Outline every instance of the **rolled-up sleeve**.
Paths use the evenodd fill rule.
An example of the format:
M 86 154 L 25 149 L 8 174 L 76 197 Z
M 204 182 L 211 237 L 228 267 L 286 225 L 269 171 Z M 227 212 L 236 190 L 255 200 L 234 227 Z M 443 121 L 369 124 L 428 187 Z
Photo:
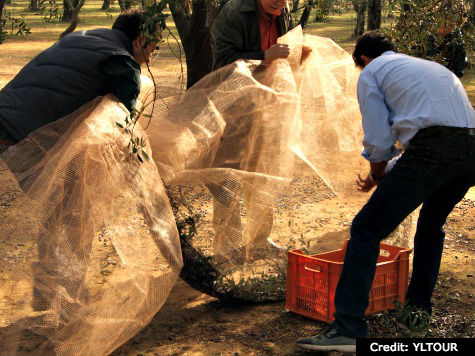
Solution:
M 389 112 L 384 99 L 384 94 L 379 88 L 376 80 L 371 72 L 364 70 L 360 75 L 358 82 L 357 89 L 358 99 L 362 116 L 364 136 L 363 143 L 364 149 L 362 154 L 364 158 L 371 162 L 377 162 L 388 161 L 397 155 L 399 151 L 394 145 L 396 140 L 393 134 L 389 120 Z

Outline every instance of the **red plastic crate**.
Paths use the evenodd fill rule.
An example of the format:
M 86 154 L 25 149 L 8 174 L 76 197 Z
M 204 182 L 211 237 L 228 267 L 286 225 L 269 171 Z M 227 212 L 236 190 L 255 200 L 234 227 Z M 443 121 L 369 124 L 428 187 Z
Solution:
M 309 256 L 298 250 L 292 250 L 288 252 L 287 286 L 286 304 L 285 309 L 292 312 L 315 319 L 331 323 L 335 311 L 334 300 L 336 288 L 343 265 L 344 258 L 348 241 L 345 241 L 342 249 Z M 408 283 L 409 255 L 412 249 L 393 246 L 385 244 L 380 244 L 381 253 L 378 259 L 375 276 L 370 293 L 369 305 L 366 311 L 366 315 L 396 308 L 395 302 L 404 303 Z

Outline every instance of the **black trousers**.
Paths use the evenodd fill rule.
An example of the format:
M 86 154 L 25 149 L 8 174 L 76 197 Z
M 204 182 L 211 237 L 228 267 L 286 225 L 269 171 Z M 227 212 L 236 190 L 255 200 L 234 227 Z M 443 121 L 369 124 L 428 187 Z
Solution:
M 438 277 L 441 261 L 445 234 L 443 228 L 446 218 L 455 206 L 466 194 L 469 188 L 475 185 L 475 133 L 471 130 L 442 129 L 437 134 L 437 130 L 422 130 L 411 142 L 409 148 L 381 182 L 367 203 L 352 221 L 351 238 L 348 245 L 343 268 L 336 291 L 335 300 L 336 311 L 333 326 L 344 335 L 357 338 L 367 336 L 367 327 L 364 316 L 380 250 L 379 245 L 412 211 L 422 204 L 414 241 L 413 270 L 406 297 L 408 303 L 431 312 L 431 298 Z

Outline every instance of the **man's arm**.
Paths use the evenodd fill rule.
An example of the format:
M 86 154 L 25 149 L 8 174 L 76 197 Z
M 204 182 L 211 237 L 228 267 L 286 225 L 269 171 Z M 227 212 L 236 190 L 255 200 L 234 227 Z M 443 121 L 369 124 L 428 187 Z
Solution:
M 383 178 L 388 161 L 400 152 L 394 147 L 395 141 L 389 121 L 389 111 L 385 103 L 384 95 L 379 88 L 375 79 L 371 72 L 363 70 L 358 81 L 358 99 L 363 119 L 363 124 L 364 138 L 363 142 L 364 150 L 362 154 L 370 163 L 370 172 L 365 179 L 358 175 L 357 185 L 360 191 L 367 192 Z
M 233 17 L 233 9 L 225 6 L 220 12 L 214 22 L 211 31 L 214 42 L 214 69 L 222 67 L 239 59 L 249 59 L 264 60 L 264 51 L 242 51 L 244 44 L 243 38 L 245 30 L 239 18 Z
M 102 79 L 106 85 L 106 90 L 116 96 L 119 101 L 123 103 L 126 108 L 131 112 L 135 109 L 136 103 L 140 90 L 140 65 L 135 61 L 133 59 L 126 56 L 111 56 L 101 64 L 101 73 Z

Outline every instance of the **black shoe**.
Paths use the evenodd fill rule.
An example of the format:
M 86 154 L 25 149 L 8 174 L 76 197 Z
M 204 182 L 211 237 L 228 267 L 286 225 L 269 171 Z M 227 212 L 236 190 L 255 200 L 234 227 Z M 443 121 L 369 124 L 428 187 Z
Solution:
M 429 313 L 422 309 L 409 305 L 405 305 L 400 311 L 397 317 L 397 323 L 400 328 L 403 329 L 406 336 L 415 337 L 424 337 L 428 334 L 429 330 L 429 325 L 431 317 Z
M 330 326 L 328 326 L 318 335 L 311 337 L 302 338 L 298 339 L 296 344 L 300 347 L 305 349 L 317 351 L 336 351 L 344 353 L 356 353 L 356 339 L 345 336 L 338 333 L 338 331 Z

